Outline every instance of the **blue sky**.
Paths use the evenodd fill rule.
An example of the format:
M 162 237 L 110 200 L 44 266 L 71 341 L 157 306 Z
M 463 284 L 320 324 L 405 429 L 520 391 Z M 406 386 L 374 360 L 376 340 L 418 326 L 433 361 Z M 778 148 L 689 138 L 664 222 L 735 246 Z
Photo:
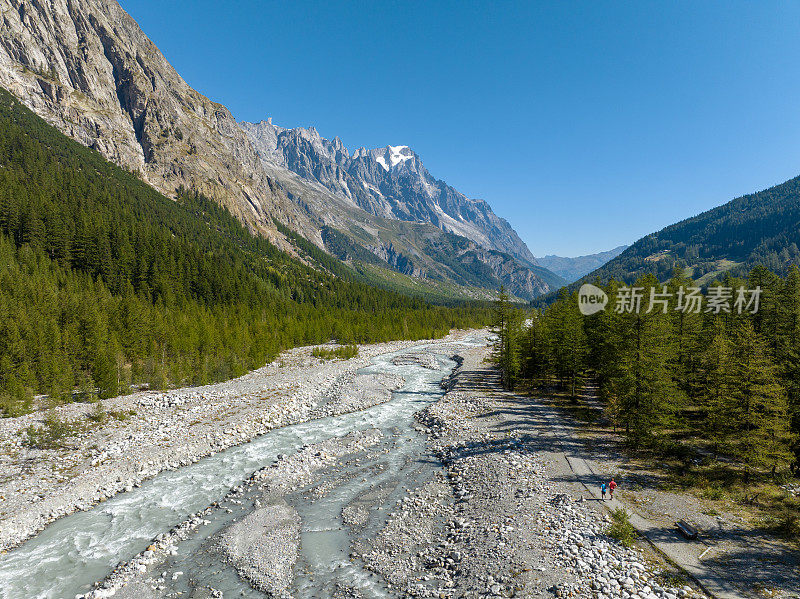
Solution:
M 800 3 L 747 2 L 641 2 L 621 3 L 573 2 L 299 2 L 180 0 L 120 0 L 191 86 L 229 107 L 238 119 L 255 121 L 270 116 L 281 126 L 315 126 L 324 137 L 339 136 L 349 148 L 411 145 L 431 172 L 467 195 L 487 200 L 498 214 L 508 219 L 534 254 L 576 255 L 609 249 L 739 196 L 784 181 L 800 173 Z

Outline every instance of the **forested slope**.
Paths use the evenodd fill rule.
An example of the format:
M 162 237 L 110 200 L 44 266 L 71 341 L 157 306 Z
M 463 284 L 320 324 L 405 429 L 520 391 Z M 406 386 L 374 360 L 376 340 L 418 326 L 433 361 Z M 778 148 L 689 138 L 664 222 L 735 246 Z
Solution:
M 235 376 L 265 363 L 284 348 L 336 338 L 349 343 L 441 335 L 450 328 L 482 322 L 485 313 L 477 308 L 448 309 L 364 285 L 347 267 L 319 252 L 317 270 L 283 254 L 263 238 L 253 236 L 223 208 L 199 195 L 185 192 L 175 201 L 169 200 L 131 175 L 53 129 L 0 88 L 0 408 L 9 414 L 27 409 L 33 393 L 48 393 L 53 400 L 67 399 L 75 388 L 100 388 L 102 395 L 114 395 L 132 382 L 144 381 L 154 385 L 203 383 Z
M 696 279 L 708 275 L 713 276 L 724 270 L 732 270 L 734 274 L 746 274 L 754 265 L 761 265 L 775 272 L 785 273 L 791 265 L 800 263 L 800 176 L 763 191 L 743 196 L 692 218 L 687 219 L 640 239 L 620 255 L 583 279 L 591 280 L 598 276 L 605 281 L 613 278 L 630 282 L 643 274 L 653 273 L 662 281 L 670 277 L 676 266 L 690 268 L 688 274 Z

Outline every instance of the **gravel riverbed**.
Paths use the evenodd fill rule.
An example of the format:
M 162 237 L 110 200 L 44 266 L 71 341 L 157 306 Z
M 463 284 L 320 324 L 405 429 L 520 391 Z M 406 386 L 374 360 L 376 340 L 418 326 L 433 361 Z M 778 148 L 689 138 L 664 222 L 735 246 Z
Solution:
M 482 598 L 551 596 L 635 599 L 671 599 L 703 596 L 698 588 L 687 583 L 643 543 L 628 549 L 606 535 L 610 516 L 602 505 L 586 499 L 585 489 L 575 483 L 557 437 L 550 435 L 540 422 L 528 416 L 525 408 L 499 389 L 496 373 L 485 365 L 486 348 L 466 351 L 461 368 L 446 384 L 451 390 L 439 401 L 417 415 L 420 427 L 428 433 L 431 452 L 438 457 L 444 467 L 427 482 L 410 491 L 375 539 L 364 539 L 356 545 L 368 568 L 384 577 L 396 595 L 412 597 Z
M 358 454 L 379 441 L 381 437 L 380 430 L 368 429 L 310 445 L 290 456 L 281 456 L 272 464 L 256 472 L 244 483 L 235 487 L 221 500 L 190 516 L 172 530 L 156 537 L 146 550 L 120 566 L 103 581 L 98 583 L 98 588 L 84 595 L 79 599 L 103 599 L 114 596 L 120 599 L 154 599 L 181 595 L 168 585 L 185 574 L 181 570 L 170 569 L 168 561 L 179 553 L 179 543 L 194 535 L 199 528 L 208 524 L 216 511 L 232 511 L 232 507 L 239 507 L 244 515 L 210 536 L 199 551 L 210 553 L 215 561 L 229 564 L 256 589 L 272 597 L 287 597 L 300 544 L 300 517 L 284 499 L 287 494 L 314 481 L 321 471 L 347 455 Z M 206 585 L 192 588 L 192 597 L 223 597 L 219 590 Z
M 232 446 L 242 444 L 272 429 L 325 416 L 361 410 L 390 399 L 392 390 L 403 383 L 398 378 L 388 385 L 378 376 L 373 384 L 354 389 L 351 384 L 355 371 L 369 364 L 374 356 L 420 345 L 426 341 L 401 341 L 360 346 L 358 357 L 344 361 L 324 361 L 311 356 L 312 347 L 296 348 L 283 353 L 273 362 L 238 379 L 202 387 L 177 389 L 164 392 L 141 392 L 102 401 L 106 412 L 126 415 L 124 419 L 110 418 L 103 425 L 93 425 L 88 418 L 95 406 L 75 402 L 52 410 L 61 420 L 75 427 L 78 433 L 65 439 L 63 447 L 56 449 L 35 449 L 24 444 L 26 428 L 43 424 L 47 410 L 15 418 L 0 419 L 0 551 L 14 547 L 62 516 L 89 508 L 168 469 L 176 469 Z M 454 331 L 443 339 L 430 342 L 446 344 L 462 338 L 470 332 Z
M 154 538 L 146 550 L 121 565 L 84 598 L 159 599 L 169 597 L 326 597 L 347 598 L 392 597 L 485 598 L 550 596 L 601 599 L 700 599 L 704 594 L 642 541 L 627 549 L 606 534 L 610 512 L 581 487 L 564 454 L 571 446 L 564 429 L 531 410 L 528 401 L 500 390 L 496 371 L 485 364 L 489 347 L 457 346 L 464 333 L 455 333 L 431 350 L 401 352 L 412 343 L 368 346 L 356 360 L 323 364 L 311 358 L 309 347 L 286 353 L 283 365 L 224 384 L 243 391 L 210 402 L 211 391 L 190 390 L 125 397 L 125 402 L 151 401 L 147 414 L 111 427 L 110 440 L 122 444 L 137 432 L 147 436 L 150 418 L 173 423 L 171 444 L 159 445 L 156 437 L 143 471 L 150 476 L 161 468 L 175 468 L 204 456 L 192 440 L 198 426 L 210 432 L 200 437 L 208 455 L 276 426 L 365 408 L 387 400 L 403 382 L 397 375 L 354 373 L 378 353 L 400 352 L 389 361 L 396 367 L 436 372 L 436 353 L 458 351 L 456 371 L 441 382 L 447 393 L 417 412 L 412 423 L 382 429 L 366 428 L 306 446 L 263 467 L 220 499 Z M 130 442 L 122 453 L 106 450 L 106 457 L 77 476 L 73 484 L 85 490 L 102 481 L 98 496 L 139 482 L 118 473 L 132 462 L 141 465 L 144 458 Z M 304 531 L 333 537 L 313 537 L 315 543 L 344 543 L 345 558 L 331 556 L 332 572 L 317 571 L 307 578 L 315 556 L 304 553 Z M 305 520 L 330 511 L 330 505 L 339 506 L 319 532 Z M 35 518 L 13 535 L 4 530 L 1 539 L 15 539 L 31 533 Z M 216 415 L 190 427 L 195 410 Z M 81 496 L 84 503 L 70 503 L 76 510 L 99 499 Z M 263 399 L 265 387 L 285 390 Z M 424 391 L 424 386 L 407 391 L 409 398 Z M 55 497 L 70 498 L 69 493 L 53 490 Z M 331 576 L 324 586 L 313 577 Z M 109 471 L 116 485 L 100 475 Z

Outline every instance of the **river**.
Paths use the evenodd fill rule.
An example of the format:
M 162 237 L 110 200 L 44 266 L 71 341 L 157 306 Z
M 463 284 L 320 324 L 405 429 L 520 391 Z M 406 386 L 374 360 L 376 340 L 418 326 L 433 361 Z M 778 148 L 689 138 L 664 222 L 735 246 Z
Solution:
M 243 445 L 233 447 L 178 470 L 162 472 L 131 491 L 120 494 L 94 508 L 59 519 L 36 536 L 0 558 L 0 598 L 5 599 L 71 599 L 77 594 L 88 592 L 94 582 L 105 578 L 119 562 L 128 560 L 143 550 L 155 536 L 174 527 L 188 516 L 223 498 L 229 489 L 247 479 L 253 472 L 273 462 L 279 454 L 291 454 L 306 445 L 359 430 L 376 428 L 385 433 L 381 451 L 368 452 L 373 463 L 359 464 L 359 469 L 376 473 L 366 478 L 353 471 L 338 474 L 330 492 L 313 500 L 296 493 L 293 502 L 302 519 L 301 550 L 294 588 L 295 597 L 326 597 L 337 581 L 346 581 L 368 597 L 387 596 L 381 584 L 348 558 L 350 537 L 341 520 L 341 509 L 370 486 L 392 483 L 396 488 L 371 517 L 370 526 L 376 529 L 401 494 L 400 480 L 412 484 L 434 466 L 425 458 L 425 439 L 414 430 L 413 414 L 441 396 L 440 380 L 456 366 L 450 358 L 455 346 L 434 343 L 376 357 L 358 373 L 389 373 L 404 376 L 405 383 L 388 402 L 357 412 L 316 420 L 273 430 Z M 226 596 L 262 597 L 227 568 L 208 563 L 209 556 L 202 549 L 204 540 L 225 526 L 232 517 L 224 510 L 217 510 L 211 521 L 179 546 L 178 554 L 168 568 L 185 573 L 174 581 L 167 577 L 170 590 L 186 592 L 199 583 L 222 590 Z M 397 355 L 428 350 L 436 355 L 438 370 L 412 365 L 394 365 L 391 359 Z M 461 345 L 482 345 L 486 341 L 477 337 L 462 341 Z

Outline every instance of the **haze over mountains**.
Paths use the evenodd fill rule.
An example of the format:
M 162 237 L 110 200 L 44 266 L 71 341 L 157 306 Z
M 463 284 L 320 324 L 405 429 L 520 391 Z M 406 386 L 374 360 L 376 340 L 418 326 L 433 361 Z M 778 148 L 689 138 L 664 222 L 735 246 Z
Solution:
M 600 267 L 607 262 L 617 256 L 629 246 L 623 245 L 607 251 L 593 254 L 575 257 L 564 257 L 553 255 L 548 255 L 537 259 L 538 263 L 548 269 L 565 279 L 568 282 L 572 282 Z
M 325 250 L 363 270 L 379 284 L 411 288 L 420 280 L 424 285 L 444 285 L 461 297 L 489 297 L 502 283 L 512 294 L 528 299 L 559 287 L 564 280 L 539 265 L 509 223 L 495 215 L 486 201 L 470 199 L 431 175 L 411 148 L 399 146 L 349 152 L 338 139 L 325 140 L 313 129 L 284 129 L 267 122 L 239 125 L 225 106 L 209 100 L 186 83 L 131 18 L 114 0 L 56 0 L 46 3 L 0 0 L 0 84 L 58 129 L 134 173 L 171 198 L 181 186 L 198 191 L 227 207 L 237 218 L 287 251 L 297 251 L 278 225 L 286 226 Z M 392 271 L 411 278 L 399 282 Z

